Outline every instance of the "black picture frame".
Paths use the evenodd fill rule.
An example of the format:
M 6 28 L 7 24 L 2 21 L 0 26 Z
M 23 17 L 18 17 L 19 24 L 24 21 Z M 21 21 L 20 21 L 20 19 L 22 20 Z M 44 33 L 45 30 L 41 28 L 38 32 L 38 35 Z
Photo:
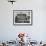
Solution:
M 32 25 L 33 23 L 33 11 L 31 10 L 13 10 L 13 25 Z

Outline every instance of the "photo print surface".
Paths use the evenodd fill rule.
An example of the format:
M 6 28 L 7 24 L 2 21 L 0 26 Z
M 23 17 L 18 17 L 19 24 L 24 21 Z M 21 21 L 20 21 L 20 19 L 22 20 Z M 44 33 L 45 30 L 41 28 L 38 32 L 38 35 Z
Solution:
M 24 24 L 25 25 L 32 24 L 32 10 L 13 10 L 13 24 L 16 25 L 23 25 Z

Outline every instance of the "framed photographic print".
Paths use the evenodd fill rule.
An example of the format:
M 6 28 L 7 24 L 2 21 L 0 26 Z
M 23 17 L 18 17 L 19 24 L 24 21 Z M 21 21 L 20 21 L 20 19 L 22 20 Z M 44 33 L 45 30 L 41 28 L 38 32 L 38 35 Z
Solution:
M 32 10 L 13 10 L 13 24 L 16 25 L 32 25 Z

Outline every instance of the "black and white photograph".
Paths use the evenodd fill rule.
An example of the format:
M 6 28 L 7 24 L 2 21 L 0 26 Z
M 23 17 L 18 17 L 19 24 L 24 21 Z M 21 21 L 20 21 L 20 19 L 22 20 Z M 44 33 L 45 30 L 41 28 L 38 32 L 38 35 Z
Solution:
M 16 25 L 17 24 L 18 26 L 18 24 L 22 25 L 26 25 L 30 24 L 31 26 L 32 22 L 32 10 L 13 10 L 13 24 Z

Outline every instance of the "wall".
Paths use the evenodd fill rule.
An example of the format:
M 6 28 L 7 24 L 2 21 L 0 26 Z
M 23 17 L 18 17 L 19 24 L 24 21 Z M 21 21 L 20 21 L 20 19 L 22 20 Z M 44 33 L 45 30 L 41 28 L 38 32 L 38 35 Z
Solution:
M 16 38 L 18 33 L 21 32 L 25 32 L 31 35 L 31 37 L 34 41 L 35 40 L 39 41 L 44 40 L 42 41 L 46 40 L 46 0 L 17 0 L 14 4 L 13 6 L 10 2 L 9 2 L 6 0 L 0 0 L 0 40 L 12 40 L 10 39 L 15 40 L 15 38 Z M 33 10 L 33 25 L 31 26 L 14 26 L 13 23 L 13 10 L 19 10 L 17 9 L 22 9 Z

